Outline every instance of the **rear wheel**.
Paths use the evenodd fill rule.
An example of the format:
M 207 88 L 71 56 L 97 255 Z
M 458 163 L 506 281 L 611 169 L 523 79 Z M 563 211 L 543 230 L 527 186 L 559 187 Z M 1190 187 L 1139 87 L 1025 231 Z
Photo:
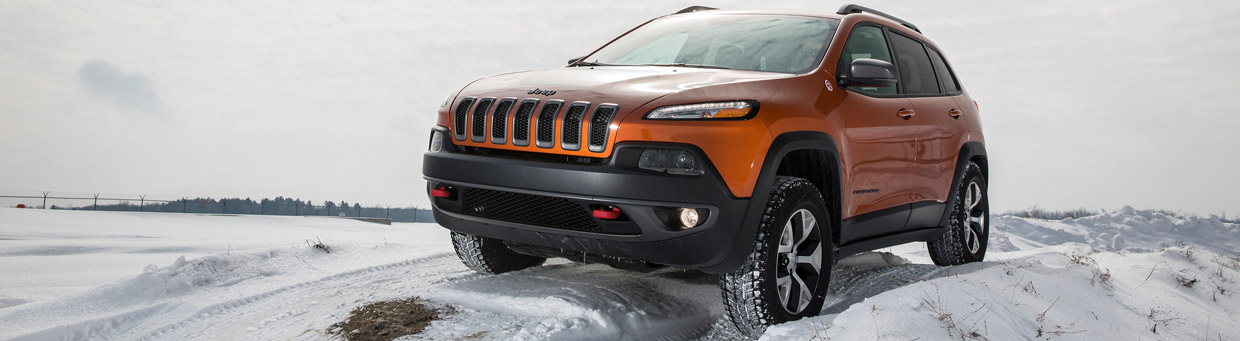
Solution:
M 721 277 L 721 287 L 727 315 L 740 332 L 752 337 L 759 337 L 768 326 L 820 314 L 828 284 L 834 256 L 830 220 L 825 202 L 815 187 L 807 180 L 791 177 L 777 177 L 749 257 L 742 267 Z
M 989 231 L 988 219 L 989 215 L 987 185 L 980 168 L 977 164 L 970 162 L 966 167 L 955 198 L 946 230 L 939 239 L 927 242 L 927 247 L 932 260 L 936 265 L 956 265 L 982 261 L 985 255 Z
M 485 274 L 497 274 L 524 269 L 541 265 L 545 262 L 547 258 L 525 255 L 514 252 L 500 240 L 453 232 L 452 239 L 455 251 L 458 256 L 466 266 L 477 272 Z

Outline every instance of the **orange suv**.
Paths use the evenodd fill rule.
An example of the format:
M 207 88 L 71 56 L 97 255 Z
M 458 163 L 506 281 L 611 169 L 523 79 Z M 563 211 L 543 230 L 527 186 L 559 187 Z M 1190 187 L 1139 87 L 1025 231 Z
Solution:
M 935 264 L 946 265 L 980 261 L 984 258 L 988 233 L 987 158 L 976 104 L 961 86 L 941 50 L 910 23 L 868 8 L 848 4 L 835 13 L 725 11 L 696 6 L 648 21 L 562 68 L 503 74 L 476 80 L 443 103 L 422 167 L 437 222 L 451 230 L 456 252 L 467 266 L 481 273 L 501 273 L 541 265 L 549 256 L 609 264 L 624 269 L 646 270 L 664 266 L 718 273 L 728 317 L 744 334 L 759 335 L 770 325 L 820 313 L 833 263 L 843 256 L 908 242 L 925 241 Z

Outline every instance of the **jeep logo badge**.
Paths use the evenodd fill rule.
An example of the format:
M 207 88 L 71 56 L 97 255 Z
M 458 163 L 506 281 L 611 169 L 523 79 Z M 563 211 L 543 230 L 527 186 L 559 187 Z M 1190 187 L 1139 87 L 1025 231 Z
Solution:
M 544 90 L 537 88 L 536 89 L 529 91 L 528 94 L 533 94 L 549 96 L 553 95 L 557 92 L 553 90 Z

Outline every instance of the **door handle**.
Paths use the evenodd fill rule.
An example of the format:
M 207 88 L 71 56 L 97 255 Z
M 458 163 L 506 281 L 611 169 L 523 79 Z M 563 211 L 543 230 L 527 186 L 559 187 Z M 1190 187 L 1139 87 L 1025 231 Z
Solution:
M 915 111 L 911 109 L 901 109 L 897 112 L 897 116 L 903 119 L 908 120 L 914 116 L 915 116 Z
M 959 110 L 957 109 L 953 109 L 948 112 L 948 115 L 952 117 L 952 118 L 959 119 L 962 114 L 963 113 Z

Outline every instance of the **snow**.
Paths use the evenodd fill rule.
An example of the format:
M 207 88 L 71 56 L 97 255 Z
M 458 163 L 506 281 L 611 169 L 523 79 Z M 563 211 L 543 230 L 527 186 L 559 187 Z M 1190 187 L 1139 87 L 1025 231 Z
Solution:
M 643 273 L 552 260 L 544 266 L 502 275 L 485 276 L 472 273 L 456 260 L 446 230 L 433 224 L 383 225 L 323 217 L 232 216 L 0 209 L 0 308 L 0 339 L 325 339 L 330 325 L 343 319 L 354 308 L 373 301 L 419 296 L 457 310 L 410 339 L 630 339 L 739 338 L 724 320 L 716 276 L 671 268 Z M 920 242 L 848 257 L 836 264 L 823 315 L 770 327 L 763 339 L 1090 339 L 1227 339 L 1239 334 L 1236 278 L 1240 274 L 1239 227 L 1212 217 L 1180 217 L 1128 207 L 1101 215 L 1055 222 L 1002 216 L 992 217 L 991 245 L 986 262 L 950 267 L 933 266 Z M 322 240 L 333 252 L 308 247 L 306 239 Z

